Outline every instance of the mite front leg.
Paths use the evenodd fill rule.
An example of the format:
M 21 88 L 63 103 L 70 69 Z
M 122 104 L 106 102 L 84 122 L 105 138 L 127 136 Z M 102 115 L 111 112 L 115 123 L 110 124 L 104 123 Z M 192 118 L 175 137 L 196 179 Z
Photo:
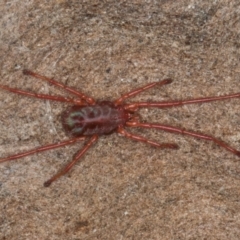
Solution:
M 226 95 L 222 96 L 218 96 L 201 98 L 191 99 L 187 100 L 183 100 L 160 102 L 134 102 L 129 104 L 125 104 L 124 107 L 124 109 L 129 110 L 136 110 L 141 107 L 152 107 L 165 108 L 172 107 L 181 106 L 189 104 L 193 104 L 204 103 L 210 102 L 223 100 L 235 98 L 240 98 L 240 93 L 236 93 L 234 94 Z
M 169 132 L 174 133 L 191 136 L 200 139 L 202 139 L 211 141 L 231 152 L 239 157 L 240 157 L 240 151 L 239 151 L 234 148 L 233 148 L 224 142 L 215 138 L 211 136 L 200 133 L 189 131 L 183 129 L 165 125 L 148 123 L 131 122 L 127 122 L 126 125 L 126 126 L 133 127 L 140 127 L 153 129 L 153 128 Z
M 148 84 L 147 85 L 136 89 L 131 91 L 130 92 L 123 95 L 118 99 L 115 101 L 114 102 L 115 105 L 121 105 L 123 101 L 127 99 L 128 98 L 135 96 L 140 93 L 151 88 L 152 88 L 156 86 L 161 86 L 172 83 L 172 80 L 170 79 L 165 79 L 159 82 L 156 82 Z
M 155 147 L 162 148 L 178 149 L 178 145 L 173 143 L 158 143 L 150 140 L 141 136 L 127 132 L 124 128 L 120 126 L 117 131 L 119 133 L 124 136 L 133 140 L 138 141 L 149 144 Z

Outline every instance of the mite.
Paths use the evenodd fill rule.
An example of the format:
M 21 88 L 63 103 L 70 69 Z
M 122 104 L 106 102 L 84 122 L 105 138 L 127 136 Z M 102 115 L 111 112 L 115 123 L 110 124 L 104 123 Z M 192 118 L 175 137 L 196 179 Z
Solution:
M 10 92 L 30 97 L 38 98 L 46 100 L 65 102 L 71 104 L 62 114 L 62 124 L 67 134 L 71 136 L 68 140 L 43 146 L 24 152 L 5 157 L 0 159 L 0 163 L 17 159 L 40 152 L 58 148 L 81 141 L 86 141 L 84 147 L 77 152 L 70 163 L 44 183 L 45 188 L 49 186 L 54 181 L 68 172 L 74 165 L 98 139 L 98 136 L 110 134 L 116 132 L 130 139 L 142 142 L 158 148 L 163 148 L 176 149 L 179 147 L 174 143 L 159 143 L 144 137 L 127 131 L 126 129 L 131 127 L 155 129 L 161 130 L 173 133 L 191 136 L 195 138 L 211 141 L 228 151 L 240 157 L 240 151 L 230 146 L 226 143 L 212 136 L 171 126 L 155 123 L 144 123 L 139 121 L 139 117 L 136 112 L 140 108 L 147 108 L 151 107 L 164 108 L 180 106 L 188 104 L 197 104 L 230 99 L 235 98 L 240 98 L 240 93 L 231 94 L 229 95 L 200 98 L 178 101 L 154 102 L 139 102 L 125 103 L 125 100 L 135 96 L 144 91 L 154 87 L 167 85 L 171 83 L 172 79 L 167 79 L 157 82 L 150 83 L 144 86 L 131 91 L 123 95 L 115 101 L 97 101 L 81 92 L 65 85 L 53 79 L 49 78 L 28 70 L 23 70 L 23 74 L 28 75 L 47 82 L 57 87 L 61 88 L 76 96 L 73 98 L 41 94 L 22 90 L 3 85 L 0 85 L 0 88 Z

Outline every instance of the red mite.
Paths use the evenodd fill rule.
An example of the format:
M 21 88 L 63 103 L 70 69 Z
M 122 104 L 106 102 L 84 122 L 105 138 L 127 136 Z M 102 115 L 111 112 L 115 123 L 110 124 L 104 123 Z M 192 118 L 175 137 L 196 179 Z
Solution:
M 203 103 L 234 98 L 240 98 L 240 93 L 230 94 L 230 95 L 201 98 L 180 101 L 162 102 L 135 102 L 127 104 L 123 102 L 129 98 L 133 97 L 140 93 L 153 87 L 166 85 L 171 83 L 172 79 L 166 79 L 159 82 L 150 83 L 143 87 L 138 88 L 123 95 L 113 102 L 107 101 L 103 101 L 99 102 L 81 92 L 69 87 L 54 80 L 25 69 L 22 73 L 48 82 L 55 86 L 62 88 L 66 91 L 76 96 L 76 98 L 71 98 L 59 96 L 55 96 L 35 93 L 0 85 L 0 88 L 14 93 L 41 99 L 72 103 L 74 105 L 70 107 L 62 114 L 62 121 L 64 129 L 73 137 L 65 141 L 39 147 L 32 150 L 6 157 L 0 159 L 0 163 L 21 158 L 39 152 L 61 147 L 88 139 L 84 147 L 75 154 L 71 162 L 64 167 L 61 171 L 44 183 L 44 186 L 50 186 L 51 183 L 69 171 L 73 166 L 98 139 L 99 136 L 109 134 L 116 132 L 128 138 L 149 144 L 155 147 L 162 148 L 178 149 L 177 145 L 173 143 L 159 143 L 148 139 L 142 136 L 131 133 L 125 130 L 125 127 L 132 127 L 153 128 L 179 134 L 191 136 L 197 138 L 211 141 L 240 157 L 240 151 L 233 148 L 224 142 L 211 136 L 157 123 L 145 123 L 139 122 L 138 117 L 135 112 L 140 108 L 145 107 L 154 107 L 163 108 L 179 106 L 187 104 Z

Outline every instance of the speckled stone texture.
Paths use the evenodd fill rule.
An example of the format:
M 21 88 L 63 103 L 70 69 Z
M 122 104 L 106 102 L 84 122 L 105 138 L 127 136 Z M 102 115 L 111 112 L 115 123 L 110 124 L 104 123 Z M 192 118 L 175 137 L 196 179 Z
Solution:
M 131 131 L 161 142 L 174 142 L 180 146 L 180 150 L 161 150 L 129 140 L 115 134 L 102 137 L 70 172 L 46 189 L 42 184 L 69 162 L 76 151 L 82 147 L 83 143 L 34 155 L 15 161 L 0 164 L 0 240 L 18 239 L 71 240 L 111 240 L 212 239 L 240 239 L 240 158 L 220 148 L 213 143 L 154 130 L 134 129 Z M 145 84 L 168 77 L 174 80 L 173 84 L 159 88 L 155 88 L 136 97 L 133 101 L 162 101 L 227 94 L 240 91 L 240 0 L 211 1 L 205 0 L 152 1 L 142 0 L 125 1 L 117 0 L 96 1 L 38 0 L 20 0 L 0 2 L 0 83 L 34 92 L 61 95 L 63 91 L 38 80 L 22 74 L 22 70 L 26 68 L 56 79 L 99 100 L 114 100 L 122 94 Z M 67 139 L 60 122 L 60 113 L 69 105 L 19 96 L 0 90 L 0 157 L 27 150 L 46 144 Z M 240 99 L 167 109 L 140 109 L 142 121 L 163 123 L 214 135 L 240 150 Z

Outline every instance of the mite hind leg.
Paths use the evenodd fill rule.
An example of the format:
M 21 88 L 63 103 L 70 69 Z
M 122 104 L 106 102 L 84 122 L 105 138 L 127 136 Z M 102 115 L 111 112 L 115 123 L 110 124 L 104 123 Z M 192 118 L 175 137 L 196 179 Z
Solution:
M 63 89 L 68 92 L 73 94 L 77 96 L 81 99 L 86 101 L 86 102 L 90 104 L 94 104 L 95 102 L 95 100 L 93 98 L 89 97 L 80 91 L 76 90 L 61 83 L 51 78 L 46 77 L 37 73 L 25 69 L 24 71 L 23 69 L 23 74 L 32 76 L 33 77 L 40 79 L 44 81 L 46 81 L 52 84 L 53 85 Z
M 46 187 L 50 186 L 52 182 L 56 180 L 67 173 L 80 159 L 87 151 L 93 144 L 94 143 L 97 141 L 98 137 L 97 135 L 93 135 L 84 147 L 74 156 L 72 161 L 66 165 L 63 169 L 48 180 L 44 183 L 45 188 Z

